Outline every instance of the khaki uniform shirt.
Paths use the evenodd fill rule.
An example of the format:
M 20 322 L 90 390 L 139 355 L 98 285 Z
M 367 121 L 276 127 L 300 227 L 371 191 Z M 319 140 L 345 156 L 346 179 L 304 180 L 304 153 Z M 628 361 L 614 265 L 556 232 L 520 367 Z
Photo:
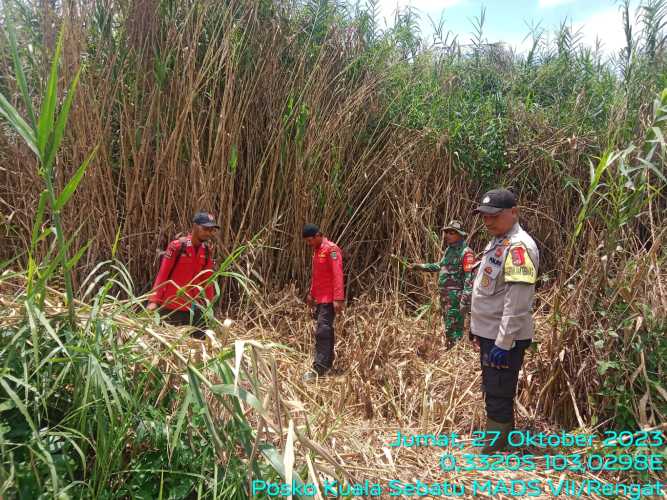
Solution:
M 494 238 L 485 248 L 473 285 L 471 311 L 471 330 L 474 335 L 496 340 L 495 344 L 504 349 L 512 349 L 515 340 L 532 339 L 534 330 L 532 308 L 539 262 L 539 252 L 533 239 L 517 222 L 506 235 Z

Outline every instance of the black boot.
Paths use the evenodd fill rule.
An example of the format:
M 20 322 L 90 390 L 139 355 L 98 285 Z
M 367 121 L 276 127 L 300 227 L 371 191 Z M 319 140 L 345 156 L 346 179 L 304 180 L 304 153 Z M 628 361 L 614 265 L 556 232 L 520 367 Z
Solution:
M 501 423 L 487 417 L 486 431 L 492 431 L 499 432 L 499 434 L 493 445 L 487 444 L 482 450 L 482 454 L 491 454 L 505 450 L 507 446 L 509 433 L 513 430 L 513 422 Z

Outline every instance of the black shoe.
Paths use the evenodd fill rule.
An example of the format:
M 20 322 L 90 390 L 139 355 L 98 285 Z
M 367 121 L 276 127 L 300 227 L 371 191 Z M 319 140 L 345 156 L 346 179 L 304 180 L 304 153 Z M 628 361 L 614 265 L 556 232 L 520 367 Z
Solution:
M 482 450 L 481 454 L 491 454 L 507 450 L 508 437 L 513 428 L 513 422 L 502 423 L 494 421 L 493 419 L 487 418 L 486 431 L 492 431 L 499 432 L 499 434 L 493 445 L 487 444 Z
M 206 339 L 206 335 L 204 331 L 199 329 L 197 330 L 196 330 L 191 333 L 191 337 L 198 340 L 204 340 Z

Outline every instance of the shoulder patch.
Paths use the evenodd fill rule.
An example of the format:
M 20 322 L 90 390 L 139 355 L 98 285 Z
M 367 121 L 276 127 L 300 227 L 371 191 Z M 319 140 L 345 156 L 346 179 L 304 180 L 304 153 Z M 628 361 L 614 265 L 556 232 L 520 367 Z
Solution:
M 519 244 L 510 248 L 509 255 L 506 257 L 504 267 L 504 275 L 506 283 L 519 283 L 536 284 L 537 272 L 531 258 L 523 244 Z
M 173 258 L 178 251 L 180 246 L 180 244 L 179 240 L 174 240 L 169 243 L 164 253 L 164 258 L 169 259 Z
M 463 268 L 464 272 L 471 272 L 474 267 L 474 255 L 472 251 L 467 249 L 464 253 L 463 262 Z
M 337 260 L 338 256 L 337 258 L 337 252 L 335 250 L 330 252 L 330 256 L 332 260 Z
M 525 264 L 525 256 L 526 252 L 525 248 L 520 246 L 516 246 L 510 250 L 513 265 L 517 266 L 521 266 Z

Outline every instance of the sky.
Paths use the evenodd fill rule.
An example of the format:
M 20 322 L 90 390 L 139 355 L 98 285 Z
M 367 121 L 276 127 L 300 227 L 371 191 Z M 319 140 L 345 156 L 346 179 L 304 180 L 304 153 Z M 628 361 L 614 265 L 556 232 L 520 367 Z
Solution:
M 427 0 L 378 0 L 380 26 L 393 25 L 394 13 L 398 7 L 402 9 L 409 5 L 417 9 L 421 19 L 420 24 L 423 34 L 429 34 L 433 31 L 427 16 L 437 21 L 443 15 L 445 31 L 449 31 L 459 36 L 459 41 L 463 44 L 469 43 L 472 30 L 472 20 L 479 15 L 482 7 L 486 7 L 485 37 L 488 42 L 505 42 L 521 51 L 527 50 L 531 44 L 530 36 L 525 40 L 531 25 L 538 25 L 553 37 L 553 33 L 564 19 L 573 26 L 574 31 L 581 29 L 582 43 L 594 47 L 597 36 L 602 43 L 603 52 L 609 54 L 615 53 L 625 45 L 621 11 L 618 0 Z M 634 0 L 631 2 L 633 18 L 638 1 Z

